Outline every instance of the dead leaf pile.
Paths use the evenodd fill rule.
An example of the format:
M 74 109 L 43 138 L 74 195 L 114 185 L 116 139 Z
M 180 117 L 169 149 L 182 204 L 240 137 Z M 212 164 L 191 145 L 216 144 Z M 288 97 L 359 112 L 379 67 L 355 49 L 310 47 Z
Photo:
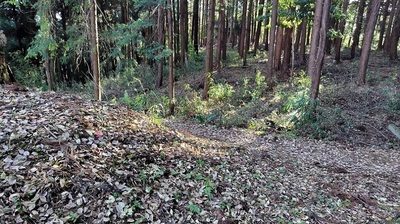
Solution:
M 288 223 L 365 223 L 400 222 L 400 183 L 399 152 L 368 148 L 365 156 L 360 149 L 350 149 L 334 144 L 301 140 L 275 139 L 235 132 L 232 140 L 228 130 L 220 131 L 226 139 L 206 136 L 218 136 L 219 130 L 210 130 L 197 137 L 196 126 L 181 127 L 179 132 L 154 124 L 143 115 L 118 105 L 83 100 L 75 96 L 51 93 L 19 92 L 0 89 L 0 223 Z M 208 127 L 199 127 L 205 131 Z

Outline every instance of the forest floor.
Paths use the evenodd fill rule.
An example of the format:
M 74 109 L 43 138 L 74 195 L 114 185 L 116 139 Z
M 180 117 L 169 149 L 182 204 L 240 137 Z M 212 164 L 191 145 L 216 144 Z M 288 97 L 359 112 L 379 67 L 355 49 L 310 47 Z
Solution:
M 331 64 L 328 58 L 325 71 L 326 77 L 336 81 L 337 88 L 322 105 L 342 105 L 341 120 L 353 119 L 352 130 L 340 127 L 341 121 L 331 127 L 332 139 L 315 140 L 302 137 L 290 138 L 272 131 L 261 134 L 245 129 L 233 128 L 225 129 L 188 120 L 173 119 L 157 125 L 148 117 L 119 105 L 84 100 L 74 95 L 25 91 L 8 86 L 0 86 L 0 203 L 0 223 L 343 223 L 400 223 L 400 158 L 399 141 L 385 128 L 392 123 L 400 127 L 398 112 L 389 113 L 381 108 L 383 100 L 379 88 L 392 89 L 397 83 L 397 68 L 390 65 L 371 63 L 369 86 L 357 87 L 349 81 L 354 74 L 355 62 L 345 62 L 340 66 Z M 383 74 L 378 83 L 372 74 Z

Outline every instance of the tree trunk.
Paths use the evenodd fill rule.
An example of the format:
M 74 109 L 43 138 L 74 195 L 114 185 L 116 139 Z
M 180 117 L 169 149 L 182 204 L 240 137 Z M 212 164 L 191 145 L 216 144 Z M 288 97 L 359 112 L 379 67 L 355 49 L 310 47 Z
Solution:
M 278 8 L 278 0 L 272 0 L 273 2 L 271 20 L 271 25 L 269 39 L 269 45 L 268 60 L 266 78 L 268 84 L 272 84 L 272 79 L 274 76 L 274 67 L 275 43 L 277 18 Z
M 365 83 L 366 77 L 366 73 L 372 41 L 376 23 L 378 15 L 380 4 L 380 0 L 371 0 L 370 4 L 370 9 L 371 9 L 366 28 L 364 35 L 363 43 L 362 46 L 362 50 L 359 64 L 358 79 L 357 81 L 358 85 L 364 85 Z
M 247 5 L 247 0 L 243 0 L 243 7 L 241 23 L 241 28 L 239 44 L 239 54 L 242 59 L 243 57 L 245 45 L 246 29 L 247 26 L 246 25 Z M 253 0 L 249 0 L 251 1 Z
M 293 49 L 294 47 L 294 52 L 297 53 L 298 53 L 299 49 L 300 42 L 302 31 L 304 20 L 302 20 L 302 21 L 298 27 L 297 27 L 296 31 L 296 35 L 294 44 Z
M 247 53 L 249 49 L 250 42 L 251 36 L 251 21 L 253 4 L 253 0 L 250 0 L 248 12 L 247 22 L 246 26 L 245 37 L 245 42 L 243 56 L 243 67 L 246 67 L 247 65 Z
M 95 0 L 90 0 L 90 46 L 91 50 L 90 52 L 91 62 L 92 72 L 94 84 L 94 96 L 95 100 L 101 101 L 101 97 L 100 76 L 99 55 L 98 31 L 97 24 L 97 1 Z
M 193 7 L 193 11 L 192 28 L 192 38 L 194 46 L 194 49 L 197 55 L 199 52 L 199 0 L 194 0 Z
M 400 34 L 400 7 L 398 7 L 396 13 L 394 20 L 388 47 L 388 54 L 390 59 L 393 60 L 398 58 L 397 51 L 397 45 L 399 40 Z
M 170 115 L 174 115 L 175 103 L 174 80 L 175 79 L 174 74 L 174 30 L 173 32 L 174 23 L 172 19 L 173 15 L 173 5 L 172 0 L 167 0 L 167 5 L 169 6 L 167 12 L 168 33 L 168 46 L 171 51 L 172 51 L 170 55 L 169 56 L 169 109 Z
M 259 48 L 259 41 L 261 32 L 262 24 L 262 20 L 260 19 L 258 19 L 256 30 L 254 46 L 254 56 L 256 56 L 258 48 Z M 260 0 L 259 2 L 259 6 L 258 17 L 263 16 L 264 0 Z
M 275 52 L 274 61 L 274 69 L 276 70 L 280 70 L 281 68 L 281 58 L 282 52 L 283 34 L 283 28 L 279 26 L 278 27 L 278 28 L 276 36 L 276 44 L 274 52 Z
M 384 7 L 382 13 L 382 21 L 380 23 L 380 30 L 378 42 L 378 48 L 379 50 L 383 50 L 384 48 L 383 43 L 384 33 L 385 35 L 386 22 L 388 14 L 388 10 L 390 5 L 392 1 L 393 0 L 386 0 L 384 4 Z
M 292 42 L 293 28 L 285 28 L 284 41 L 284 45 L 283 50 L 284 52 L 283 57 L 282 70 L 283 70 L 282 74 L 284 77 L 282 78 L 285 78 L 289 76 L 290 72 L 291 59 L 292 47 Z
M 165 43 L 165 36 L 164 23 L 165 25 L 164 18 L 164 8 L 163 6 L 159 6 L 158 11 L 157 30 L 157 36 L 159 44 L 163 46 Z M 161 87 L 163 82 L 164 64 L 164 58 L 161 58 L 159 62 L 158 61 L 157 73 L 158 75 L 157 76 L 156 87 Z M 158 52 L 160 53 L 163 51 L 161 50 Z
M 253 0 L 250 0 L 249 3 L 248 8 L 248 12 L 246 20 L 246 28 L 245 41 L 246 39 L 245 48 L 245 54 L 246 52 L 246 55 L 250 48 L 252 36 L 253 36 L 252 33 L 253 15 Z
M 388 23 L 383 45 L 384 49 L 388 52 L 389 51 L 390 43 L 390 39 L 392 28 L 393 23 L 393 19 L 394 19 L 396 14 L 398 11 L 398 5 L 400 1 L 400 0 L 393 0 L 391 9 Z
M 363 20 L 363 16 L 365 7 L 365 0 L 360 0 L 359 5 L 356 22 L 356 27 L 353 34 L 353 42 L 351 48 L 351 54 L 350 58 L 352 59 L 355 58 L 356 49 L 358 48 L 360 35 L 361 31 L 362 24 Z
M 205 46 L 206 39 L 207 33 L 207 20 L 208 20 L 207 16 L 209 16 L 208 11 L 208 1 L 210 0 L 203 0 L 203 4 L 202 8 L 203 8 L 201 29 L 201 36 L 200 41 L 201 39 L 201 45 L 202 47 Z
M 305 55 L 306 47 L 306 43 L 307 25 L 307 20 L 304 18 L 301 25 L 302 29 L 301 27 L 302 32 L 300 38 L 300 45 L 299 58 L 299 62 L 300 64 L 304 64 L 306 61 Z
M 336 38 L 335 45 L 335 59 L 336 63 L 340 63 L 341 61 L 341 50 L 343 38 L 341 36 L 340 38 Z M 339 23 L 338 31 L 339 29 L 339 31 L 342 35 L 344 38 L 344 32 L 346 20 L 344 19 L 342 19 Z M 344 0 L 343 5 L 343 9 L 342 7 L 343 13 L 347 15 L 347 10 L 349 2 L 349 0 Z
M 5 54 L 3 53 L 1 43 L 0 44 L 0 84 L 5 83 L 7 84 L 11 82 L 10 77 L 10 75 L 8 71 L 8 66 L 5 59 Z M 1 35 L 0 38 L 2 38 Z M 0 35 L 2 34 L 1 32 Z M 2 41 L 1 39 L 0 41 Z
M 327 55 L 331 55 L 332 42 L 334 42 L 329 38 L 327 38 L 326 41 L 325 54 Z M 333 18 L 329 18 L 329 23 L 328 21 L 329 27 L 327 28 L 328 30 L 333 29 L 336 31 L 338 29 L 334 29 L 335 25 L 336 25 L 336 20 Z
M 226 60 L 227 58 L 227 35 L 228 37 L 227 33 L 227 29 L 229 25 L 229 23 L 228 16 L 225 16 L 225 22 L 224 20 L 225 26 L 223 31 L 222 46 L 222 60 Z M 226 15 L 228 11 L 226 8 L 226 12 L 225 15 Z
M 218 72 L 220 72 L 221 65 L 222 49 L 224 34 L 225 16 L 225 7 L 224 0 L 219 0 L 219 15 L 218 34 L 218 39 L 216 57 L 216 64 Z
M 172 16 L 172 20 L 174 25 L 173 29 L 174 35 L 174 51 L 175 49 L 174 58 L 174 64 L 178 66 L 181 61 L 180 56 L 180 41 L 181 43 L 180 36 L 180 24 L 182 20 L 183 19 L 178 17 L 180 17 L 180 7 L 179 0 L 172 0 L 173 8 Z
M 180 63 L 181 65 L 185 65 L 186 63 L 186 57 L 188 42 L 188 4 L 187 0 L 180 0 L 180 20 L 179 24 L 181 37 L 181 41 L 180 58 Z
M 310 91 L 311 93 L 310 97 L 313 102 L 318 98 L 320 79 L 323 62 L 325 52 L 327 29 L 327 25 L 331 3 L 330 0 L 317 0 L 316 2 L 312 35 L 309 60 L 308 65 L 307 72 L 311 77 L 311 87 Z
M 215 4 L 215 0 L 210 0 L 209 13 L 208 23 L 207 34 L 207 39 L 205 61 L 205 70 L 204 83 L 204 87 L 202 97 L 203 100 L 206 100 L 208 98 L 209 82 L 212 74 L 213 68 L 213 44 L 214 28 Z

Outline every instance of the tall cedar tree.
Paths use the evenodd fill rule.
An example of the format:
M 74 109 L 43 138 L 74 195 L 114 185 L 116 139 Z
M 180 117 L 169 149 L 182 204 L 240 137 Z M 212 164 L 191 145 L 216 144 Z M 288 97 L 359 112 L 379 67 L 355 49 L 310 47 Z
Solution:
M 268 60 L 266 78 L 268 84 L 272 84 L 272 80 L 274 76 L 274 67 L 275 43 L 277 18 L 278 6 L 278 0 L 273 0 L 272 12 L 271 19 L 271 25 L 269 39 L 269 45 Z
M 241 58 L 243 58 L 245 46 L 246 30 L 247 26 L 246 25 L 247 7 L 247 0 L 243 0 L 243 7 L 241 23 L 241 29 L 239 43 L 239 54 Z
M 399 12 L 398 7 L 399 2 L 400 4 L 400 0 L 393 0 L 391 9 L 388 23 L 387 28 L 387 32 L 386 30 L 383 46 L 385 51 L 389 52 L 390 42 L 390 38 L 392 29 L 393 21 L 394 18 L 396 13 Z
M 260 18 L 263 14 L 264 4 L 264 0 L 260 0 L 259 3 L 258 19 L 257 24 L 255 37 L 254 48 L 254 56 L 256 56 L 258 48 L 259 48 L 260 34 L 261 36 L 262 20 Z
M 398 42 L 400 37 L 400 7 L 398 7 L 396 13 L 395 20 L 394 18 L 393 26 L 390 37 L 389 42 L 388 54 L 390 59 L 393 60 L 398 58 L 397 49 Z
M 379 37 L 378 42 L 378 48 L 379 50 L 383 50 L 383 40 L 385 32 L 387 17 L 388 17 L 388 13 L 389 7 L 392 1 L 393 0 L 386 0 L 384 3 L 384 7 L 382 13 L 382 19 L 380 23 Z
M 169 56 L 169 103 L 170 115 L 174 114 L 175 103 L 174 82 L 174 34 L 173 30 L 174 24 L 172 19 L 173 13 L 173 7 L 172 2 L 173 1 L 169 0 L 167 1 L 168 7 L 167 13 L 168 33 L 168 44 L 170 51 L 171 49 L 171 53 Z
M 315 8 L 314 20 L 311 43 L 310 52 L 307 71 L 308 75 L 311 76 L 311 98 L 314 103 L 317 98 L 319 91 L 319 85 L 325 51 L 327 30 L 327 25 L 331 3 L 330 0 L 317 0 Z
M 335 61 L 338 63 L 340 63 L 341 59 L 341 49 L 343 38 L 341 37 L 337 38 L 336 37 L 335 44 Z M 339 23 L 339 31 L 344 37 L 344 32 L 346 20 L 344 17 Z M 342 9 L 344 14 L 346 14 L 347 13 L 347 9 L 349 4 L 349 0 L 344 0 L 343 3 Z
M 250 0 L 247 19 L 246 24 L 245 38 L 245 42 L 243 56 L 243 67 L 247 66 L 247 53 L 249 49 L 251 34 L 251 20 L 252 16 L 253 0 Z
M 364 85 L 365 83 L 366 77 L 366 73 L 371 47 L 371 45 L 376 24 L 380 5 L 380 0 L 371 0 L 370 5 L 370 12 L 365 32 L 362 46 L 362 50 L 359 64 L 358 79 L 357 78 L 358 85 Z
M 353 34 L 353 42 L 351 48 L 351 54 L 350 58 L 352 59 L 355 58 L 356 49 L 358 48 L 359 44 L 359 40 L 362 26 L 364 10 L 365 8 L 365 0 L 360 0 L 359 2 L 359 6 L 356 21 L 356 27 Z
M 160 5 L 158 9 L 157 29 L 157 35 L 158 41 L 160 45 L 164 45 L 165 43 L 165 32 L 164 23 L 165 25 L 164 16 L 165 18 L 164 11 L 164 6 Z M 158 63 L 157 70 L 157 74 L 156 87 L 158 87 L 158 88 L 162 86 L 164 73 L 164 58 L 161 58 Z M 161 53 L 162 49 L 158 52 Z
M 302 21 L 301 26 L 300 24 L 301 30 L 300 41 L 299 59 L 299 63 L 301 64 L 305 64 L 306 60 L 305 51 L 306 53 L 306 44 L 307 26 L 307 20 L 305 17 Z
M 188 4 L 187 0 L 180 0 L 180 20 L 181 20 L 179 24 L 181 36 L 181 42 L 180 57 L 180 61 L 181 65 L 184 65 L 186 62 L 186 54 L 188 46 Z
M 91 64 L 92 72 L 94 83 L 94 96 L 95 100 L 101 100 L 100 74 L 99 53 L 98 31 L 97 20 L 97 1 L 95 0 L 90 0 L 90 10 L 89 14 L 90 20 L 90 44 L 91 52 L 90 50 Z
M 213 38 L 214 34 L 215 6 L 215 0 L 210 0 L 209 11 L 208 19 L 207 36 L 206 52 L 205 59 L 205 70 L 204 83 L 204 87 L 202 95 L 202 99 L 205 100 L 208 98 L 209 83 L 213 70 Z
M 225 16 L 225 0 L 219 0 L 219 14 L 218 33 L 218 39 L 216 57 L 216 65 L 219 73 L 221 67 L 221 63 L 223 43 L 224 34 Z
M 193 10 L 192 29 L 192 37 L 194 49 L 197 55 L 199 52 L 199 0 L 194 0 L 193 6 Z

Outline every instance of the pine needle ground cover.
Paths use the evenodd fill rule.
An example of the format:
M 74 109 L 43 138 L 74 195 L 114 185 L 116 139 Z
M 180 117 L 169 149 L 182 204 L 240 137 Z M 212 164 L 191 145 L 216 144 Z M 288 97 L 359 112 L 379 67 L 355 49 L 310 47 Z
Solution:
M 150 120 L 141 114 L 117 105 L 87 101 L 71 95 L 6 90 L 2 89 L 0 93 L 0 211 L 1 223 L 290 223 L 319 223 L 334 222 L 357 223 L 398 223 L 400 207 L 400 168 L 399 164 L 400 152 L 392 149 L 384 150 L 378 147 L 355 147 L 338 143 L 299 139 L 289 140 L 264 135 L 260 136 L 238 129 L 223 129 L 197 124 L 165 123 L 170 127 L 153 124 Z

